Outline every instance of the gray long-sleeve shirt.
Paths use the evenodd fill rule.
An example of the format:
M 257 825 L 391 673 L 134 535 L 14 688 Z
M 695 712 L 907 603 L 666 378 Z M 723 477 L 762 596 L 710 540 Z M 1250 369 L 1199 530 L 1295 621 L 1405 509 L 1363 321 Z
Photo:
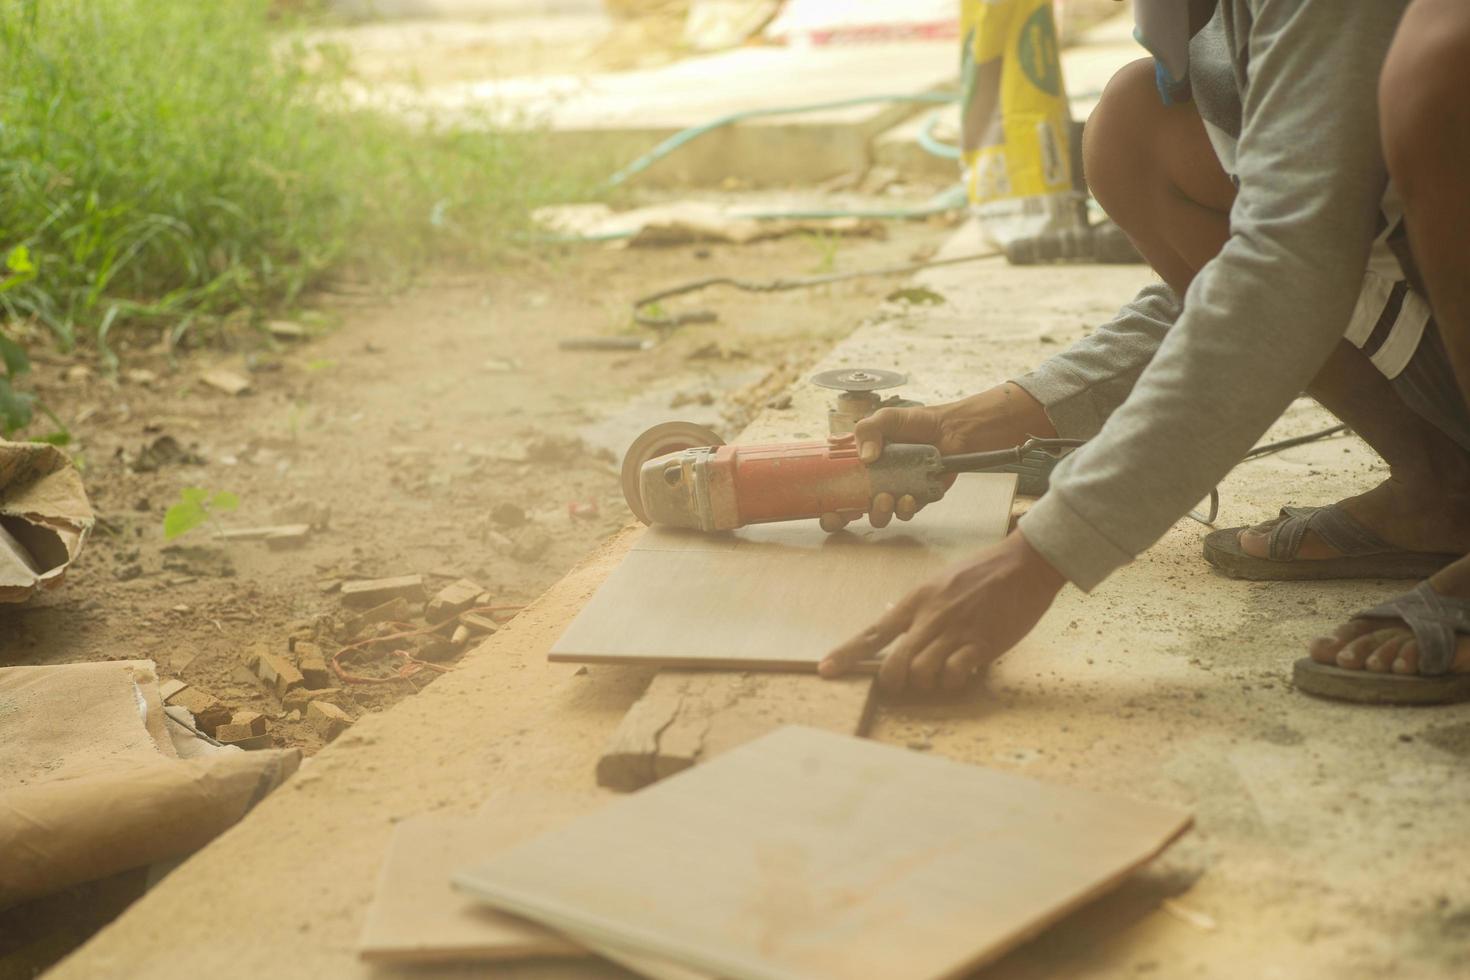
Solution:
M 1056 468 L 1049 492 L 1022 519 L 1019 526 L 1031 544 L 1074 584 L 1087 591 L 1152 544 L 1225 476 L 1309 382 L 1344 335 L 1360 291 L 1387 181 L 1378 128 L 1377 89 L 1379 73 L 1406 0 L 1222 0 L 1214 19 L 1192 46 L 1191 77 L 1202 116 L 1217 129 L 1238 137 L 1233 161 L 1226 161 L 1240 188 L 1230 216 L 1230 237 L 1221 252 L 1196 275 L 1182 303 L 1166 285 L 1148 286 L 1111 323 L 1017 382 L 1041 401 L 1062 435 L 1093 438 Z

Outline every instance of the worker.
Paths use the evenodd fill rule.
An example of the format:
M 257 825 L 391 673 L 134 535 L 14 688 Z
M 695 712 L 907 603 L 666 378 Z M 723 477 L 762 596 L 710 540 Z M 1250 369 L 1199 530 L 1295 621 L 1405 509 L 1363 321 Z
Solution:
M 1207 558 L 1239 575 L 1258 579 L 1428 576 L 1412 591 L 1309 642 L 1311 663 L 1351 671 L 1354 685 L 1390 672 L 1423 683 L 1470 670 L 1470 188 L 1470 8 L 1463 0 L 1134 0 L 1140 39 L 1155 58 L 1128 65 L 1113 78 L 1085 129 L 1084 164 L 1092 192 L 1163 279 L 1146 287 L 1111 322 L 1027 375 L 952 404 L 880 411 L 856 427 L 863 459 L 876 459 L 885 441 L 930 443 L 949 453 L 1008 447 L 1032 435 L 1089 438 L 1054 470 L 1050 488 L 1004 541 L 903 597 L 871 626 L 827 655 L 821 673 L 833 677 L 890 646 L 879 675 L 887 690 L 957 688 L 1029 633 L 1067 581 L 1087 592 L 1152 544 L 1220 481 L 1304 389 L 1345 422 L 1388 463 L 1389 478 L 1370 491 L 1321 509 L 1294 508 L 1261 525 L 1215 532 L 1206 541 Z M 914 516 L 913 500 L 878 497 L 869 516 L 875 527 Z

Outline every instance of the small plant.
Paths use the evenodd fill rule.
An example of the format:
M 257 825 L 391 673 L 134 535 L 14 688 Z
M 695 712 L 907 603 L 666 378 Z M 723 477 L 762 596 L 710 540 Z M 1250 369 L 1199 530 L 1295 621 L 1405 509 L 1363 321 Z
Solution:
M 163 527 L 165 540 L 172 540 L 200 526 L 207 520 L 213 520 L 216 513 L 233 511 L 239 506 L 239 497 L 230 491 L 212 491 L 195 487 L 181 488 L 178 501 L 168 508 L 164 517 Z
M 839 235 L 816 232 L 803 232 L 802 237 L 818 254 L 818 262 L 809 270 L 815 274 L 825 274 L 835 271 L 837 254 L 842 241 Z
M 30 361 L 25 351 L 18 342 L 0 335 L 0 392 L 0 436 L 7 437 L 28 424 L 32 416 L 34 396 L 17 391 L 15 385 L 20 376 L 30 371 Z M 11 249 L 5 259 L 5 277 L 0 280 L 0 293 L 4 293 L 34 279 L 36 273 L 27 248 L 21 244 Z

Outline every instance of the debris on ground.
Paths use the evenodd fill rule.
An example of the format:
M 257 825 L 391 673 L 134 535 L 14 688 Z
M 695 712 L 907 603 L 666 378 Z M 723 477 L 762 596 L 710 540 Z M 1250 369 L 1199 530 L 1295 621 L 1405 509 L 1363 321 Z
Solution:
M 214 369 L 201 372 L 199 378 L 204 384 L 216 390 L 235 397 L 246 392 L 250 389 L 252 384 L 249 378 L 229 370 L 223 369 Z
M 416 574 L 390 578 L 344 582 L 339 592 L 345 605 L 357 607 L 365 607 L 396 598 L 401 598 L 408 601 L 420 601 L 424 598 L 423 577 Z
M 455 617 L 475 605 L 478 598 L 487 592 L 477 583 L 468 579 L 460 579 L 441 589 L 428 603 L 426 610 L 426 618 L 433 625 Z
M 183 447 L 176 438 L 168 434 L 163 434 L 156 437 L 142 448 L 133 458 L 130 467 L 135 473 L 145 473 L 157 471 L 167 466 L 182 465 L 204 465 L 207 461 L 194 450 Z
M 46 443 L 13 443 L 0 440 L 0 603 L 23 603 L 42 590 L 58 587 L 94 525 L 96 520 L 79 472 L 62 451 Z
M 325 700 L 313 700 L 308 705 L 305 717 L 325 741 L 331 741 L 352 725 L 352 718 L 337 706 Z
M 721 242 L 741 245 L 805 232 L 844 236 L 882 236 L 886 229 L 881 221 L 856 217 L 784 219 L 759 219 L 749 216 L 750 206 L 718 204 L 700 201 L 681 201 L 618 212 L 603 204 L 562 205 L 538 208 L 532 218 L 545 229 L 560 234 L 613 242 L 619 247 L 682 245 L 697 242 Z M 767 206 L 768 211 L 796 211 L 802 206 L 797 201 L 793 207 Z

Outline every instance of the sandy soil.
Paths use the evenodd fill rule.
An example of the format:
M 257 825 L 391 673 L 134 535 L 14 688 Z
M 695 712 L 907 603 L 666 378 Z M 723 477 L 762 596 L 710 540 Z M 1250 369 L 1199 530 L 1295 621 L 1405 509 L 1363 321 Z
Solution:
M 320 337 L 300 343 L 241 338 L 236 352 L 193 351 L 172 362 L 151 350 L 124 349 L 121 375 L 107 378 L 81 360 L 40 357 L 37 391 L 71 426 L 100 524 L 64 589 L 25 607 L 0 607 L 7 665 L 141 658 L 232 705 L 266 712 L 275 742 L 314 751 L 321 742 L 309 725 L 293 720 L 241 661 L 259 646 L 284 653 L 291 635 L 315 640 L 334 653 L 348 616 L 335 592 L 342 580 L 423 573 L 430 591 L 462 576 L 482 584 L 508 616 L 629 519 L 615 475 L 620 452 L 643 427 L 666 418 L 687 417 L 732 434 L 894 285 L 893 280 L 862 280 L 809 291 L 758 297 L 716 289 L 673 305 L 717 310 L 719 323 L 685 327 L 648 351 L 576 352 L 559 350 L 557 341 L 572 336 L 629 335 L 628 299 L 667 284 L 720 272 L 757 278 L 811 272 L 830 258 L 843 268 L 903 262 L 943 236 L 939 225 L 896 227 L 888 238 L 816 244 L 801 237 L 755 244 L 625 251 L 591 248 L 513 270 L 426 281 L 407 294 L 386 299 L 360 287 L 316 297 L 326 327 Z M 162 535 L 163 513 L 185 486 L 235 492 L 240 508 L 170 543 Z M 216 541 L 215 530 L 302 521 L 322 524 L 299 550 L 274 551 L 257 541 Z M 406 679 L 351 687 L 343 701 L 352 713 L 374 710 L 417 692 L 439 675 L 427 669 Z M 215 391 L 198 380 L 202 372 L 222 366 L 250 380 L 251 389 L 238 397 Z M 184 456 L 154 465 L 147 450 L 168 437 Z M 364 673 L 392 674 L 386 662 L 362 664 Z
M 1373 582 L 1272 585 L 1222 580 L 1199 560 L 1200 526 L 1183 521 L 1156 547 L 1088 597 L 1067 589 L 1037 632 L 998 665 L 986 684 L 958 697 L 882 704 L 872 735 L 887 742 L 1050 780 L 1176 804 L 1196 813 L 1196 828 L 1149 869 L 993 965 L 988 977 L 1449 977 L 1465 975 L 1470 896 L 1463 874 L 1467 708 L 1375 709 L 1317 701 L 1291 690 L 1289 667 L 1307 637 L 1402 586 Z M 187 863 L 57 971 L 57 977 L 246 975 L 369 976 L 351 953 L 390 827 L 412 813 L 514 806 L 517 792 L 564 792 L 599 802 L 591 774 L 598 750 L 649 679 L 645 670 L 547 664 L 544 653 L 630 543 L 617 535 L 424 694 L 361 721 L 245 821 Z M 826 357 L 826 365 L 882 359 L 910 370 L 917 398 L 946 398 L 1011 375 L 1087 331 L 1137 287 L 1143 271 L 1089 267 L 1023 270 L 982 264 L 933 273 L 924 280 L 948 302 L 910 311 L 886 307 Z M 1241 466 L 1222 486 L 1224 525 L 1258 519 L 1286 502 L 1312 504 L 1354 492 L 1381 478 L 1382 466 L 1355 440 L 1342 437 Z M 792 436 L 820 417 L 824 396 L 798 386 L 788 407 L 761 411 L 744 437 Z M 553 962 L 500 972 L 520 977 L 610 976 L 614 971 Z M 1322 410 L 1301 402 L 1280 422 L 1277 436 L 1311 431 L 1324 423 Z

